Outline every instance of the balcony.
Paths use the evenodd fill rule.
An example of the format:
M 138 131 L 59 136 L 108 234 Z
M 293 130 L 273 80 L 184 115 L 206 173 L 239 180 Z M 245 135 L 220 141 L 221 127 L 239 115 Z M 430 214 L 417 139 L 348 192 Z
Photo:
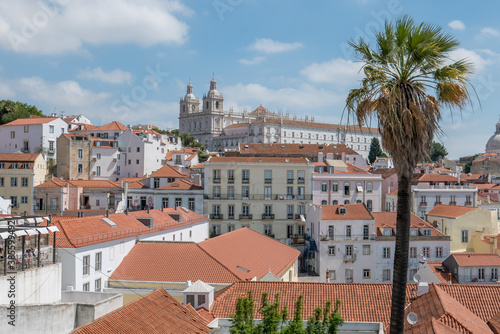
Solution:
M 353 241 L 372 240 L 376 240 L 376 235 L 374 234 L 370 234 L 352 235 L 354 234 L 348 235 L 334 235 L 334 236 L 324 234 L 326 235 L 320 235 L 320 240 L 323 241 Z
M 345 255 L 343 256 L 344 262 L 355 262 L 357 258 L 357 254 L 352 254 L 350 255 Z
M 249 178 L 243 178 L 242 181 L 242 183 L 247 184 L 249 183 Z
M 287 219 L 293 219 L 294 217 L 293 213 L 289 213 L 288 215 L 287 213 Z
M 465 206 L 471 206 L 472 204 L 472 202 L 470 201 L 466 201 L 465 204 Z
M 220 183 L 221 182 L 221 178 L 219 177 L 215 178 L 213 178 L 213 183 Z
M 294 179 L 288 178 L 287 180 L 287 184 L 293 184 L 294 183 Z
M 299 179 L 298 177 L 297 183 L 300 184 L 305 184 L 305 179 L 301 177 Z
M 456 201 L 451 201 L 450 200 L 449 205 L 456 205 L 457 204 Z
M 275 215 L 273 214 L 266 213 L 262 214 L 262 219 L 264 220 L 271 219 L 275 219 Z
M 419 206 L 422 207 L 427 207 L 427 202 L 420 202 Z
M 437 201 L 436 200 L 435 205 L 442 204 L 442 202 L 441 201 Z
M 251 220 L 253 216 L 251 215 L 253 214 L 240 214 L 239 217 L 240 220 L 244 219 L 248 219 Z
M 218 220 L 222 220 L 223 219 L 223 215 L 221 214 L 210 214 L 209 218 L 212 219 Z
M 234 215 L 228 215 L 228 219 L 234 219 Z
M 272 183 L 272 179 L 270 178 L 266 178 L 265 180 L 265 184 L 271 184 Z
M 273 195 L 271 196 L 263 194 L 250 194 L 246 195 L 236 194 L 220 194 L 222 195 L 214 194 L 205 194 L 203 199 L 212 200 L 312 200 L 312 195 Z
M 230 183 L 234 183 L 234 178 L 228 178 L 228 181 L 226 182 Z

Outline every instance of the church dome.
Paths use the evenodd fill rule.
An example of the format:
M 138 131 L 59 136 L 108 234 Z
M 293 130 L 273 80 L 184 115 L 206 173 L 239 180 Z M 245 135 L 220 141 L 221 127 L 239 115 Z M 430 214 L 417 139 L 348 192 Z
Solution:
M 193 93 L 193 86 L 190 81 L 187 87 L 187 92 L 184 99 L 186 101 L 195 101 L 195 97 Z
M 488 141 L 486 145 L 486 153 L 500 153 L 500 123 L 499 121 L 496 125 L 496 129 L 495 133 Z
M 219 97 L 219 91 L 218 93 L 216 85 L 216 81 L 214 77 L 214 75 L 210 83 L 210 91 L 208 93 L 208 97 L 210 98 L 214 98 Z

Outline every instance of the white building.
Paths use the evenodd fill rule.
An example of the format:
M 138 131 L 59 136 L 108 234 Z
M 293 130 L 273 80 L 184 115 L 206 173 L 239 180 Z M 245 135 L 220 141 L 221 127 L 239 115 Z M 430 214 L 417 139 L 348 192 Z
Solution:
M 370 213 L 363 204 L 353 204 L 349 205 L 312 205 L 307 214 L 307 224 L 312 239 L 317 246 L 317 252 L 314 259 L 307 259 L 308 265 L 318 273 L 322 282 L 341 283 L 391 283 L 393 276 L 393 267 L 395 246 L 396 213 L 376 212 Z M 409 264 L 408 278 L 410 282 L 418 269 L 419 261 L 440 262 L 450 254 L 450 238 L 442 234 L 427 223 L 412 214 L 411 224 Z
M 62 276 L 62 286 L 64 290 L 69 286 L 78 291 L 101 291 L 105 288 L 109 277 L 133 247 L 138 240 L 181 240 L 199 242 L 208 238 L 208 219 L 191 211 L 180 207 L 176 209 L 170 208 L 159 210 L 130 212 L 129 214 L 111 214 L 107 216 L 97 216 L 68 219 L 62 218 L 54 222 L 61 232 L 56 239 L 59 254 L 64 269 Z
M 6 124 L 0 126 L 0 153 L 13 153 L 17 152 L 30 153 L 43 153 L 47 163 L 51 158 L 55 162 L 57 150 L 56 139 L 63 133 L 67 132 L 67 123 L 60 118 L 56 117 L 41 117 L 33 116 L 29 118 L 18 119 Z
M 497 282 L 499 278 L 500 268 L 500 255 L 496 254 L 471 254 L 464 253 L 458 254 L 451 254 L 443 263 L 443 264 L 452 274 L 455 279 L 460 283 L 486 283 Z
M 224 111 L 224 97 L 218 92 L 216 80 L 212 78 L 209 92 L 203 96 L 203 101 L 200 108 L 200 100 L 195 98 L 193 91 L 193 86 L 189 82 L 185 97 L 180 99 L 179 124 L 180 133 L 185 132 L 194 136 L 209 150 L 213 152 L 220 152 L 237 149 L 239 143 L 286 143 L 309 144 L 344 144 L 360 153 L 366 160 L 368 156 L 371 140 L 375 137 L 381 139 L 377 129 L 364 127 L 352 126 L 347 127 L 333 124 L 319 123 L 314 123 L 314 117 L 306 117 L 299 119 L 294 115 L 291 120 L 288 113 L 273 113 L 261 106 L 249 113 L 245 111 L 236 114 L 230 107 L 229 111 Z

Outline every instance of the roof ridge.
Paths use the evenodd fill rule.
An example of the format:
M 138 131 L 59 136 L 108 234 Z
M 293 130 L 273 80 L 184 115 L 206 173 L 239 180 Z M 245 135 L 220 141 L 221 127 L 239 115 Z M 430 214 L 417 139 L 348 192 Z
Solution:
M 243 280 L 244 279 L 240 277 L 234 272 L 216 258 L 201 246 L 201 245 L 201 244 L 203 241 L 199 243 L 195 243 L 197 247 L 198 247 L 204 252 L 211 258 L 214 260 L 227 270 L 234 276 L 239 280 Z

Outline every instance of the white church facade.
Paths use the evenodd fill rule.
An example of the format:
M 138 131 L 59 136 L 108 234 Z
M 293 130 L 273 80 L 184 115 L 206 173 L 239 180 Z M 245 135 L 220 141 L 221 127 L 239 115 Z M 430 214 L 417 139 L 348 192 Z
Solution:
M 224 97 L 217 90 L 217 84 L 214 78 L 211 79 L 209 92 L 203 95 L 203 100 L 196 99 L 193 93 L 193 85 L 188 83 L 186 96 L 180 99 L 179 127 L 180 133 L 185 132 L 193 136 L 199 141 L 211 152 L 223 152 L 227 150 L 237 150 L 239 143 L 284 143 L 307 144 L 345 144 L 367 159 L 371 141 L 375 136 L 381 141 L 380 134 L 376 128 L 353 126 L 343 126 L 334 124 L 318 123 L 314 121 L 314 116 L 299 119 L 294 115 L 291 119 L 287 113 L 273 113 L 261 106 L 250 112 L 244 111 L 240 113 L 234 112 L 232 106 L 228 111 L 224 111 Z

